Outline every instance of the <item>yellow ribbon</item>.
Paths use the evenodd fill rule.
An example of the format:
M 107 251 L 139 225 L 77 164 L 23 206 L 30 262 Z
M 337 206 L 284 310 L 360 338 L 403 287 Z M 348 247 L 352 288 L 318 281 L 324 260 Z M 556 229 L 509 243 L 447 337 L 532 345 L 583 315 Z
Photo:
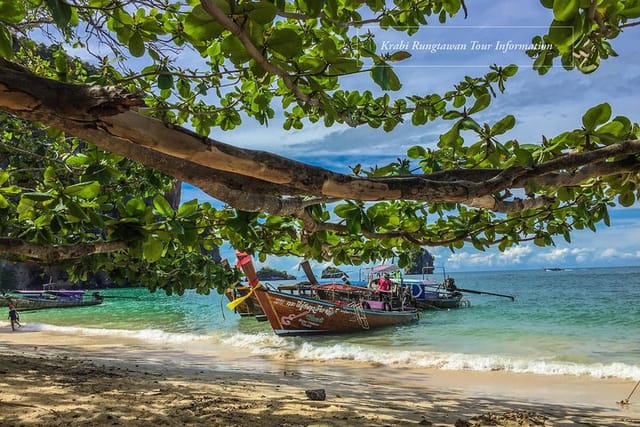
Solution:
M 251 287 L 249 291 L 246 295 L 242 296 L 231 301 L 226 305 L 229 309 L 233 310 L 234 309 L 248 298 L 253 294 L 255 288 Z

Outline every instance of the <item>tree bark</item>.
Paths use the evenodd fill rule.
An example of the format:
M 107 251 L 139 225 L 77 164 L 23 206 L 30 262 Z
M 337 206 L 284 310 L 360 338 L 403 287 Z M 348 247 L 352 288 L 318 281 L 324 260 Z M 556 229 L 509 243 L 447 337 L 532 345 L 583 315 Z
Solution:
M 102 149 L 121 155 L 201 188 L 205 192 L 239 209 L 277 213 L 291 213 L 305 204 L 302 198 L 312 196 L 320 202 L 330 199 L 347 199 L 365 201 L 396 200 L 402 199 L 429 202 L 459 202 L 473 205 L 473 200 L 488 208 L 491 204 L 487 199 L 497 192 L 516 187 L 524 187 L 531 179 L 554 186 L 573 185 L 591 177 L 639 170 L 636 159 L 613 163 L 603 161 L 613 156 L 623 157 L 640 153 L 640 141 L 628 141 L 587 152 L 570 154 L 530 168 L 516 167 L 504 169 L 455 170 L 431 174 L 396 177 L 368 178 L 341 174 L 262 151 L 242 149 L 202 136 L 183 128 L 167 124 L 131 109 L 142 104 L 141 100 L 114 87 L 92 87 L 68 84 L 42 78 L 19 66 L 0 58 L 0 108 L 21 118 L 54 127 L 92 143 Z M 495 203 L 494 208 L 498 210 L 501 204 Z
M 81 258 L 93 254 L 114 252 L 120 250 L 127 249 L 127 243 L 122 241 L 106 242 L 87 243 L 71 245 L 41 245 L 25 242 L 18 239 L 0 238 L 0 255 L 10 255 L 23 257 L 33 261 L 38 261 L 42 263 L 51 263 L 64 260 Z

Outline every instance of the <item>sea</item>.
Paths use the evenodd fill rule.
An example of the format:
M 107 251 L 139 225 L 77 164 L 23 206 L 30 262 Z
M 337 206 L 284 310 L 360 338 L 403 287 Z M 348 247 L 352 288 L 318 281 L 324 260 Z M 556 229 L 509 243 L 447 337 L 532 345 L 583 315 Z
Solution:
M 316 362 L 335 361 L 352 364 L 378 364 L 393 367 L 424 367 L 445 370 L 501 371 L 549 375 L 569 375 L 640 380 L 640 267 L 566 269 L 559 271 L 534 270 L 450 273 L 459 288 L 516 296 L 515 300 L 489 295 L 465 294 L 471 307 L 451 310 L 425 311 L 418 323 L 346 335 L 303 337 L 277 337 L 267 323 L 241 317 L 226 307 L 227 299 L 213 291 L 209 296 L 188 292 L 181 296 L 166 296 L 163 291 L 151 293 L 145 288 L 105 289 L 102 293 L 106 300 L 99 306 L 26 312 L 20 314 L 25 329 L 55 332 L 130 342 L 134 341 L 179 349 L 197 348 L 200 354 L 232 350 L 258 358 Z M 274 286 L 296 281 L 268 282 Z M 428 278 L 443 280 L 436 273 Z

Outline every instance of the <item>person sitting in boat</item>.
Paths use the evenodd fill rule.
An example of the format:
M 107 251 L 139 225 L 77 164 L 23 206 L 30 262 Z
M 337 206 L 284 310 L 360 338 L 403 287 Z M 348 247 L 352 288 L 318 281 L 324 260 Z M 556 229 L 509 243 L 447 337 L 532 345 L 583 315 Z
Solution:
M 456 285 L 455 284 L 455 280 L 451 277 L 447 277 L 444 282 L 444 286 L 447 291 L 455 291 L 458 289 Z
M 11 323 L 12 331 L 15 331 L 16 326 L 20 327 L 22 326 L 19 321 L 19 314 L 15 308 L 14 304 L 9 304 L 9 314 L 8 319 L 10 319 Z
M 383 277 L 381 277 L 378 281 L 378 291 L 383 292 L 390 292 L 391 290 L 392 283 L 391 281 L 388 273 L 385 273 Z

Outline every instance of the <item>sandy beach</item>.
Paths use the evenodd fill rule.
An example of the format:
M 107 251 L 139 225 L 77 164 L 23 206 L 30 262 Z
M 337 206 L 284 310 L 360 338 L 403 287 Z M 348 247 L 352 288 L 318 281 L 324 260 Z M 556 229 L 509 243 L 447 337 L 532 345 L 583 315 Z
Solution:
M 640 393 L 633 396 L 628 405 L 619 404 L 633 389 L 636 381 L 585 377 L 521 374 L 498 372 L 444 371 L 429 369 L 402 369 L 350 363 L 302 363 L 292 360 L 268 360 L 230 353 L 200 354 L 192 348 L 181 351 L 130 341 L 26 330 L 11 331 L 8 325 L 0 325 L 0 424 L 4 426 L 388 426 L 415 425 L 438 426 L 562 426 L 567 425 L 640 426 Z M 311 400 L 305 391 L 321 389 L 326 393 L 326 400 Z

